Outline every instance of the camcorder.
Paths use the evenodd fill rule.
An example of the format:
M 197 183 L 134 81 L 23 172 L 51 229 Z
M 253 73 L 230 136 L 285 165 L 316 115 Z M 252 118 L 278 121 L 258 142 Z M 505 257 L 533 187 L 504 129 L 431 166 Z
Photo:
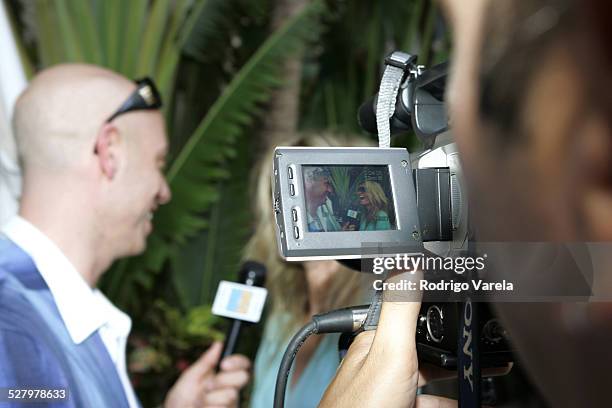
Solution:
M 386 69 L 382 79 L 379 93 L 363 104 L 358 111 L 359 125 L 368 132 L 378 134 L 380 147 L 358 148 L 276 147 L 273 161 L 272 198 L 280 256 L 289 261 L 335 259 L 362 272 L 375 272 L 376 260 L 401 254 L 414 258 L 422 257 L 450 259 L 472 255 L 474 239 L 471 233 L 467 196 L 459 154 L 453 141 L 444 100 L 448 63 L 443 63 L 427 69 L 417 63 L 417 56 L 394 51 L 385 59 Z M 513 359 L 507 333 L 485 302 L 471 302 L 469 295 L 460 299 L 430 299 L 425 292 L 417 326 L 417 348 L 419 360 L 450 369 L 457 369 L 462 406 L 480 406 L 480 368 L 504 366 Z M 345 333 L 376 328 L 375 304 L 381 298 L 376 296 L 371 305 L 352 311 L 352 325 L 347 323 Z M 404 148 L 390 147 L 391 135 L 413 131 L 424 147 L 422 151 L 410 153 Z M 469 271 L 459 274 L 452 270 L 426 270 L 423 277 L 434 282 L 452 277 L 458 282 L 477 273 L 473 267 Z M 346 345 L 348 336 L 343 336 Z

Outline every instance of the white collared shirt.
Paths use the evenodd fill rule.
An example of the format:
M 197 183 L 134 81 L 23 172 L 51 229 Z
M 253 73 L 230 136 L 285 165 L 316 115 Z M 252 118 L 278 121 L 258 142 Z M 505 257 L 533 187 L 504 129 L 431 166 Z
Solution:
M 116 368 L 125 392 L 130 408 L 140 407 L 127 374 L 126 359 L 126 345 L 132 322 L 130 317 L 117 308 L 97 289 L 92 289 L 68 259 L 54 243 L 36 227 L 21 217 L 15 216 L 2 228 L 2 233 L 18 246 L 32 258 L 42 277 L 49 288 L 64 323 L 74 343 L 79 344 L 98 331 Z

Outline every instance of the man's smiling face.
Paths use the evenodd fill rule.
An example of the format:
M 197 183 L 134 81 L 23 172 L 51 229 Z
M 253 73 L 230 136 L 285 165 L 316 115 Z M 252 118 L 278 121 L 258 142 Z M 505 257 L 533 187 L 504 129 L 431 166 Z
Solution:
M 121 196 L 116 199 L 122 203 L 115 210 L 115 226 L 121 233 L 114 234 L 118 240 L 125 241 L 121 247 L 127 249 L 126 255 L 135 255 L 145 250 L 147 236 L 151 233 L 153 226 L 152 222 L 154 214 L 160 205 L 167 203 L 171 197 L 170 191 L 163 172 L 168 148 L 163 119 L 161 112 L 136 112 L 127 114 L 118 119 L 123 121 L 118 127 L 125 144 L 125 165 L 118 172 L 116 180 L 117 186 L 115 193 Z

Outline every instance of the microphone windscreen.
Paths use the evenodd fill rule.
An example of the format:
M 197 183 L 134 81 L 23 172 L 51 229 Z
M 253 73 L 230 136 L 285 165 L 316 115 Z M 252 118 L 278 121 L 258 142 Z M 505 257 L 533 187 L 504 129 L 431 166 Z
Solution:
M 239 283 L 248 284 L 251 286 L 264 286 L 267 271 L 266 267 L 262 264 L 258 262 L 250 260 L 248 260 L 243 263 L 239 272 L 238 281 Z

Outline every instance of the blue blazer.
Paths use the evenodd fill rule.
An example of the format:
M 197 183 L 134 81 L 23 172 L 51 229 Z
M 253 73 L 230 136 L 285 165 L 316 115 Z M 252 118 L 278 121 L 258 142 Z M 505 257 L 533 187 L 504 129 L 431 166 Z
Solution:
M 68 395 L 67 400 L 34 405 L 48 407 L 129 407 L 119 375 L 97 331 L 78 345 L 73 342 L 61 318 L 50 291 L 30 257 L 11 241 L 0 237 L 0 387 L 22 388 L 27 387 L 41 389 L 66 388 Z M 23 401 L 9 403 L 0 401 L 0 407 L 24 407 Z

